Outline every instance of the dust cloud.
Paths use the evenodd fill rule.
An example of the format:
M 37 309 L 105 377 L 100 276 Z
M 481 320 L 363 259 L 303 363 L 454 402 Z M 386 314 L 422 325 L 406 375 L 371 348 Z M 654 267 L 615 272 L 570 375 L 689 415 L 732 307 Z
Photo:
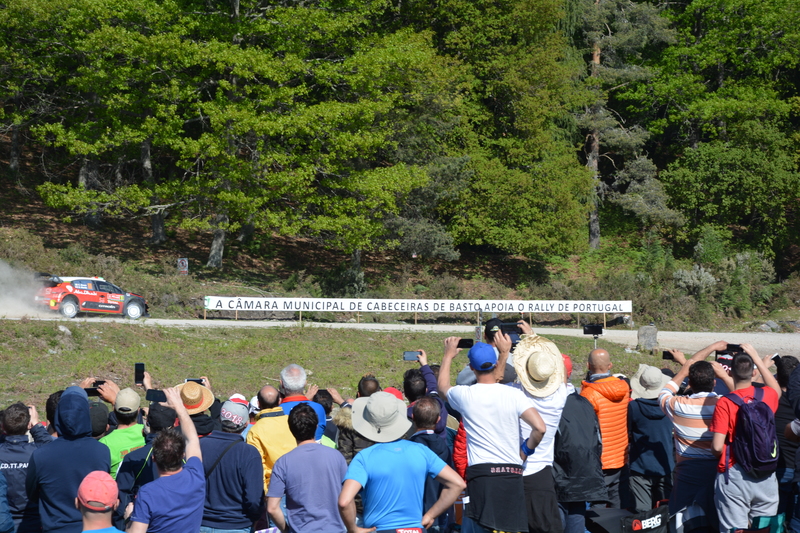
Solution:
M 0 317 L 54 317 L 53 313 L 42 307 L 35 305 L 34 298 L 37 292 L 43 285 L 35 281 L 33 272 L 12 267 L 0 259 Z

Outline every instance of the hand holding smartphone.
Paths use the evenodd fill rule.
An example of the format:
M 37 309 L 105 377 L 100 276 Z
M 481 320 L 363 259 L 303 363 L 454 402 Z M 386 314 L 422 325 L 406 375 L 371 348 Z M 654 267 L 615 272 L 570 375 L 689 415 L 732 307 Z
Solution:
M 408 361 L 417 361 L 418 357 L 421 352 L 417 351 L 404 351 L 403 354 L 403 360 Z
M 457 348 L 461 348 L 466 349 L 472 348 L 474 344 L 474 340 L 470 338 L 461 338 L 458 343 Z
M 166 402 L 167 400 L 166 395 L 163 390 L 153 389 L 148 389 L 146 393 L 145 400 L 152 402 Z

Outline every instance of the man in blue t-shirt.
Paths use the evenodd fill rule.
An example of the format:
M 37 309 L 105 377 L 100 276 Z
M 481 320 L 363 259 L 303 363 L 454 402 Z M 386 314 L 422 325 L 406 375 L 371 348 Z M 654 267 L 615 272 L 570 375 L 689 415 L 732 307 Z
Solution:
M 465 487 L 465 483 L 457 473 L 425 446 L 402 439 L 412 425 L 407 416 L 405 403 L 386 392 L 378 392 L 367 398 L 359 398 L 353 404 L 352 418 L 354 430 L 364 437 L 378 443 L 356 454 L 349 466 L 338 502 L 340 513 L 348 531 L 369 531 L 371 527 L 380 530 L 429 528 L 433 523 L 435 518 L 451 506 Z M 423 515 L 422 503 L 426 475 L 442 483 L 442 490 L 436 503 Z M 356 513 L 354 499 L 361 489 L 364 502 L 364 524 L 368 529 L 357 528 L 355 524 Z
M 163 430 L 153 441 L 153 458 L 159 473 L 159 478 L 141 487 L 132 512 L 128 533 L 195 532 L 199 531 L 203 515 L 204 499 L 206 484 L 199 439 L 193 422 L 185 406 L 188 399 L 189 405 L 194 405 L 194 382 L 188 382 L 179 393 L 177 388 L 164 389 L 168 406 L 176 411 L 183 435 L 173 428 Z
M 315 442 L 314 434 L 319 422 L 316 413 L 310 405 L 300 402 L 290 412 L 288 420 L 289 429 L 297 441 L 297 447 L 279 458 L 273 467 L 267 498 L 267 510 L 275 525 L 282 531 L 288 530 L 297 533 L 315 532 L 336 533 L 345 533 L 345 527 L 338 512 L 337 499 L 348 466 L 340 451 Z M 281 500 L 286 495 L 287 520 L 284 519 Z

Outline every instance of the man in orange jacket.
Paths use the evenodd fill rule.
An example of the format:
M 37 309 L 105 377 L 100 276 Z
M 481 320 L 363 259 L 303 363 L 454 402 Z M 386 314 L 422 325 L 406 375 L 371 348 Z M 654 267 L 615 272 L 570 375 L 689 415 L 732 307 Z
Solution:
M 589 378 L 582 382 L 581 395 L 591 403 L 598 418 L 603 444 L 601 460 L 604 477 L 609 496 L 608 505 L 613 508 L 621 508 L 620 485 L 623 471 L 627 463 L 628 433 L 627 417 L 630 398 L 630 386 L 625 380 L 612 376 L 610 372 L 612 367 L 609 353 L 603 349 L 596 349 L 590 352 L 588 359 Z

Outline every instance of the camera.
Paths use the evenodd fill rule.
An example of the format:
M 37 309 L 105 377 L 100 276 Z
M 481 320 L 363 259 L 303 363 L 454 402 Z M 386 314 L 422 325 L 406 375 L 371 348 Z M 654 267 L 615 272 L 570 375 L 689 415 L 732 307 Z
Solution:
M 591 324 L 583 326 L 583 335 L 591 335 L 596 336 L 603 335 L 603 326 L 598 324 Z

